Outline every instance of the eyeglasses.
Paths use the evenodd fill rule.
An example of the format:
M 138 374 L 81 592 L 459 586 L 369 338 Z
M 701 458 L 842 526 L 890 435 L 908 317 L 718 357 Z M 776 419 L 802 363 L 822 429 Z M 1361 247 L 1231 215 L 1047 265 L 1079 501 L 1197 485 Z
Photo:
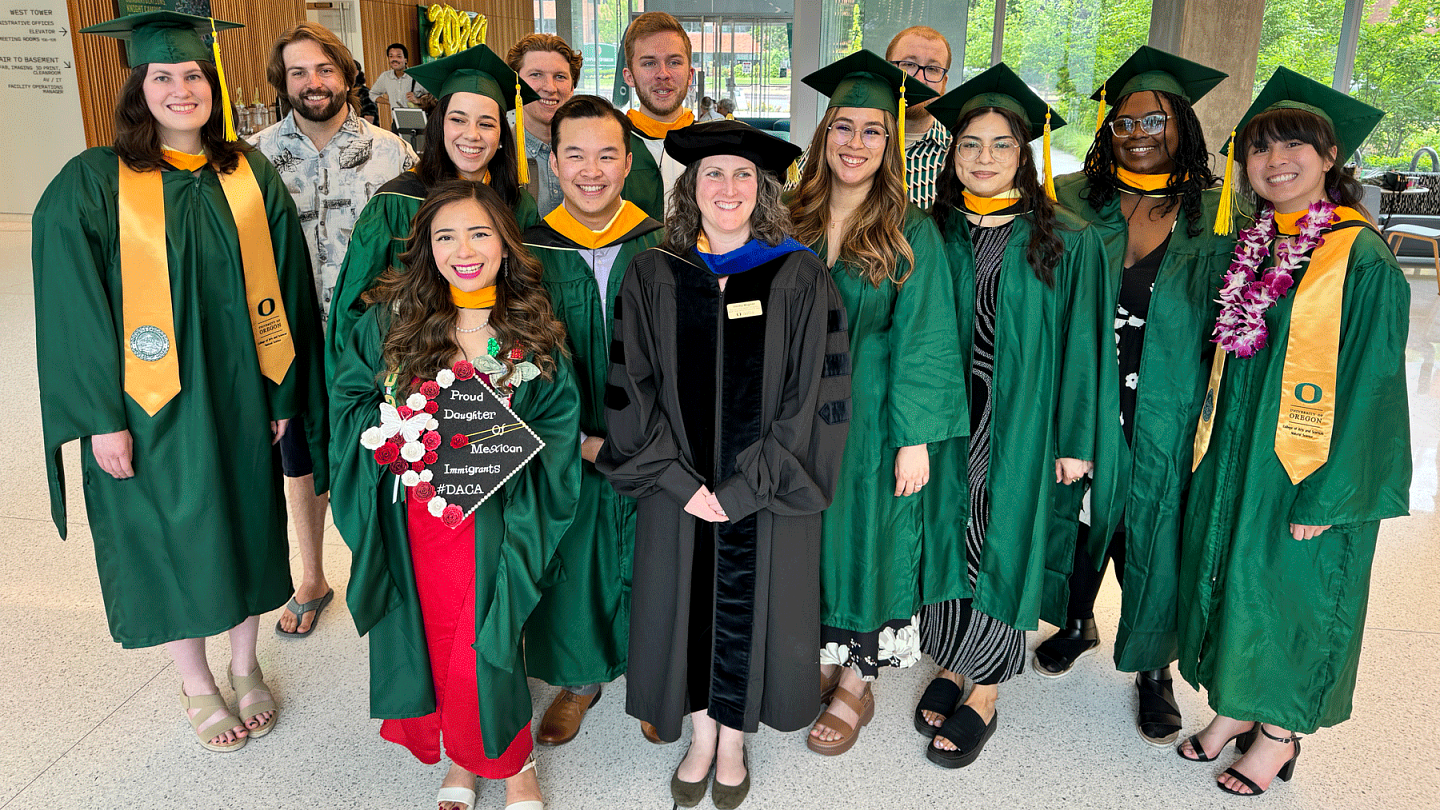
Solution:
M 1129 137 L 1134 134 L 1137 126 L 1147 135 L 1159 135 L 1164 129 L 1169 116 L 1161 114 L 1151 114 L 1138 119 L 1127 117 L 1120 117 L 1113 119 L 1110 123 L 1111 130 L 1114 135 L 1120 137 Z
M 873 149 L 884 146 L 890 134 L 881 128 L 871 126 L 859 131 L 860 140 L 864 147 Z M 836 123 L 828 127 L 830 134 L 830 139 L 836 146 L 844 146 L 852 143 L 857 133 L 856 129 L 851 125 L 843 123 Z
M 948 75 L 948 69 L 937 65 L 929 65 L 923 66 L 909 60 L 891 61 L 891 63 L 912 77 L 921 78 L 922 74 L 925 81 L 932 84 L 941 82 Z
M 988 147 L 992 159 L 999 163 L 1007 163 L 1016 159 L 1019 153 L 1019 145 L 1013 141 L 1007 140 L 999 140 L 991 143 Z M 957 158 L 964 162 L 972 162 L 978 159 L 987 146 L 976 140 L 967 140 L 958 142 L 956 149 Z

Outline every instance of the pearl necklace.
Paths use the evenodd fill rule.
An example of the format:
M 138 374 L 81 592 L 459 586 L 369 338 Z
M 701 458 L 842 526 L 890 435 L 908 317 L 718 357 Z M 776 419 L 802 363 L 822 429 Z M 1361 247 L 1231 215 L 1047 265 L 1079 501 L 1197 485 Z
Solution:
M 485 322 L 473 328 L 463 328 L 456 326 L 455 331 L 462 334 L 471 334 L 485 329 L 488 325 L 488 317 Z

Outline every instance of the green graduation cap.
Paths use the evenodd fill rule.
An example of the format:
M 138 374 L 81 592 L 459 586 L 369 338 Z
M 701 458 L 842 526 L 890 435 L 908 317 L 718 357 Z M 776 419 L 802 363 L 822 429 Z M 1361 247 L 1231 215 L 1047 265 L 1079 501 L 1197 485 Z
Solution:
M 903 85 L 906 104 L 916 103 L 936 97 L 938 93 L 872 52 L 862 49 L 804 77 L 802 82 L 830 98 L 827 108 L 842 107 L 861 107 L 897 111 Z
M 1223 72 L 1146 45 L 1136 50 L 1091 96 L 1093 100 L 1115 104 L 1128 95 L 1137 91 L 1148 90 L 1166 92 L 1180 96 L 1192 104 L 1199 100 L 1229 75 Z
M 1384 112 L 1325 85 L 1310 79 L 1282 66 L 1275 71 L 1235 128 L 1235 132 L 1241 132 L 1252 119 L 1263 112 L 1278 108 L 1300 109 L 1316 114 L 1330 123 L 1334 130 L 1338 145 L 1337 161 L 1342 164 L 1347 162 L 1384 116 Z M 1222 154 L 1229 154 L 1229 142 L 1221 150 Z
M 1030 140 L 1041 137 L 1044 133 L 1049 112 L 1049 128 L 1053 131 L 1066 123 L 1058 113 L 1051 112 L 1048 104 L 1028 87 L 1023 80 L 1002 62 L 986 70 L 928 105 L 925 110 L 953 132 L 963 117 L 975 108 L 996 107 L 1012 111 L 1030 124 Z
M 539 100 L 539 96 L 497 55 L 485 45 L 481 44 L 440 59 L 410 68 L 407 72 L 431 94 L 439 98 L 458 92 L 469 92 L 487 96 L 498 102 L 502 113 L 515 109 L 517 93 L 522 104 Z
M 214 31 L 218 31 L 245 27 L 241 24 L 166 10 L 158 10 L 123 16 L 82 29 L 81 33 L 95 34 L 127 41 L 127 63 L 132 67 L 150 63 L 173 64 L 191 61 L 214 61 L 212 46 L 204 40 Z

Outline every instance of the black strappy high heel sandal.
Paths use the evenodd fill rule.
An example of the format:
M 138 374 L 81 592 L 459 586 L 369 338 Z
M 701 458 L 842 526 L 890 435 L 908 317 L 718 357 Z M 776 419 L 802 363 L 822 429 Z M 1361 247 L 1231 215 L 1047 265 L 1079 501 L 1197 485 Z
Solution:
M 1278 737 L 1271 734 L 1263 728 L 1263 724 L 1257 722 L 1256 729 L 1267 738 L 1278 743 L 1287 744 L 1293 743 L 1294 749 L 1294 754 L 1278 771 L 1275 778 L 1288 782 L 1292 778 L 1296 762 L 1300 753 L 1300 735 L 1292 733 L 1289 737 Z M 1256 783 L 1232 767 L 1224 771 L 1223 775 L 1229 776 L 1237 780 L 1251 791 L 1247 793 L 1235 790 L 1217 781 L 1216 785 L 1223 791 L 1230 794 L 1240 796 L 1257 796 L 1263 794 L 1267 790 L 1259 788 Z M 1255 739 L 1253 733 L 1248 743 L 1253 743 Z
M 1253 742 L 1260 724 L 1256 723 L 1252 728 L 1244 732 L 1239 733 L 1224 741 L 1219 749 L 1213 755 L 1206 752 L 1201 745 L 1197 735 L 1187 738 L 1196 756 L 1192 757 L 1186 756 L 1183 752 L 1183 744 L 1176 747 L 1177 754 L 1184 760 L 1192 762 L 1210 762 L 1217 758 L 1228 744 L 1235 741 L 1237 749 L 1244 753 Z

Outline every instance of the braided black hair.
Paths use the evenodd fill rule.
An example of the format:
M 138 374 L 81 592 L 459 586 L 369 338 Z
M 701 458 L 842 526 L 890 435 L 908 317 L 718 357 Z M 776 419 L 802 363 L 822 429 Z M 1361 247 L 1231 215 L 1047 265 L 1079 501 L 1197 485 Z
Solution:
M 1168 198 L 1161 211 L 1168 216 L 1177 204 L 1181 205 L 1186 218 L 1188 235 L 1193 238 L 1200 234 L 1199 221 L 1202 214 L 1201 192 L 1215 185 L 1217 178 L 1210 168 L 1210 156 L 1206 146 L 1203 130 L 1191 104 L 1181 96 L 1163 91 L 1148 91 L 1156 96 L 1156 104 L 1162 98 L 1169 103 L 1172 116 L 1167 125 L 1178 124 L 1178 153 L 1171 156 L 1174 164 L 1174 175 L 1182 178 L 1180 196 Z M 1114 155 L 1113 134 L 1109 125 L 1117 115 L 1123 97 L 1110 109 L 1085 158 L 1084 172 L 1089 179 L 1088 203 L 1098 211 L 1119 193 L 1115 172 L 1117 162 Z

